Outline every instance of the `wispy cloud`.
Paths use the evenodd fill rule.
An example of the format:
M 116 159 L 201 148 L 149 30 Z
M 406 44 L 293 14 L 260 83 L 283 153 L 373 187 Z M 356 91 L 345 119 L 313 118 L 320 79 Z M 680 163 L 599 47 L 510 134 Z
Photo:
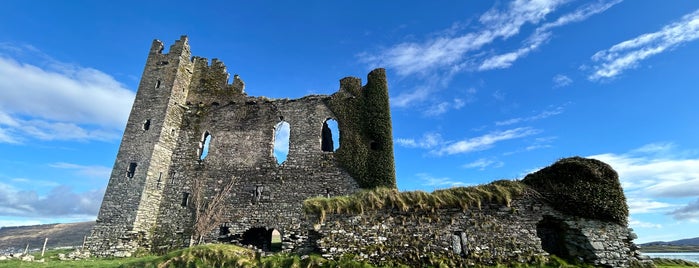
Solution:
M 554 84 L 553 88 L 558 88 L 565 87 L 571 84 L 572 84 L 573 80 L 567 76 L 565 75 L 559 74 L 555 76 L 554 76 L 552 80 Z
M 647 33 L 632 39 L 624 41 L 615 45 L 608 49 L 597 52 L 592 56 L 592 60 L 597 64 L 593 66 L 594 72 L 587 79 L 594 81 L 616 77 L 626 70 L 638 66 L 639 62 L 652 56 L 669 50 L 685 43 L 696 40 L 699 36 L 699 9 L 693 12 L 684 16 L 678 21 L 665 26 L 659 31 L 651 33 Z
M 538 27 L 534 32 L 524 43 L 522 47 L 512 52 L 495 55 L 485 59 L 477 68 L 480 71 L 508 68 L 518 59 L 537 49 L 551 38 L 552 34 L 551 29 L 569 24 L 570 23 L 582 21 L 593 15 L 603 12 L 615 5 L 621 2 L 621 0 L 616 0 L 612 1 L 601 1 L 583 6 L 570 13 L 564 15 L 552 22 L 546 23 Z
M 462 166 L 465 168 L 472 169 L 476 168 L 480 170 L 484 170 L 489 167 L 499 168 L 503 166 L 504 166 L 504 162 L 493 159 L 483 158 L 481 158 Z
M 416 102 L 424 101 L 434 92 L 449 81 L 454 74 L 466 70 L 473 70 L 482 56 L 484 47 L 500 39 L 505 40 L 518 34 L 523 26 L 529 24 L 537 25 L 544 21 L 547 16 L 569 0 L 550 0 L 528 1 L 514 0 L 501 9 L 496 6 L 483 13 L 478 20 L 479 24 L 474 31 L 466 32 L 460 32 L 466 27 L 452 28 L 441 32 L 434 37 L 420 42 L 405 42 L 393 45 L 376 53 L 362 53 L 358 55 L 360 61 L 372 66 L 383 66 L 395 72 L 401 77 L 416 76 L 422 79 L 424 83 L 408 92 L 402 92 L 392 99 L 393 105 L 400 107 L 404 107 Z M 510 56 L 501 57 L 505 60 Z
M 13 46 L 6 43 L 1 46 L 0 57 L 0 90 L 0 142 L 13 143 L 21 143 L 31 138 L 43 140 L 114 140 L 121 136 L 121 129 L 125 124 L 135 93 L 127 89 L 109 75 L 97 70 L 60 62 L 51 59 L 34 48 L 26 46 Z M 39 54 L 45 60 L 39 64 L 31 64 L 19 61 L 20 56 L 12 57 L 19 54 Z
M 465 153 L 484 150 L 491 148 L 497 142 L 519 138 L 537 134 L 542 131 L 528 127 L 523 127 L 502 131 L 496 131 L 480 136 L 449 143 L 431 152 L 437 155 L 449 155 Z
M 430 187 L 435 188 L 447 188 L 457 186 L 463 186 L 467 185 L 466 183 L 446 177 L 435 177 L 425 173 L 416 174 L 421 183 L 421 185 Z
M 426 133 L 418 140 L 410 138 L 400 138 L 396 139 L 395 143 L 403 147 L 414 148 L 418 148 L 429 149 L 439 145 L 443 143 L 442 136 L 438 133 Z
M 50 167 L 62 169 L 69 169 L 74 170 L 80 175 L 87 177 L 93 178 L 108 179 L 112 170 L 110 167 L 94 165 L 89 166 L 70 163 L 60 162 L 49 164 Z
M 561 105 L 541 112 L 535 115 L 527 117 L 521 117 L 513 118 L 502 121 L 498 121 L 494 124 L 497 126 L 505 126 L 519 123 L 528 122 L 545 119 L 549 117 L 557 115 L 563 113 L 565 108 Z

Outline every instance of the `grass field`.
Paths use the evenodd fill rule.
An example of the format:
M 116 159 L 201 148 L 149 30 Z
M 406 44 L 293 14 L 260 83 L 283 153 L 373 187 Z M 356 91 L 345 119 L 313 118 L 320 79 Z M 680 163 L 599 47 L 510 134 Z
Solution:
M 355 261 L 350 258 L 345 258 L 335 261 L 325 259 L 316 255 L 302 257 L 288 254 L 278 254 L 267 257 L 261 257 L 252 250 L 232 245 L 214 244 L 212 245 L 199 246 L 171 252 L 163 256 L 146 256 L 130 258 L 93 258 L 75 261 L 62 261 L 58 259 L 58 254 L 67 254 L 71 250 L 56 250 L 48 251 L 43 258 L 45 262 L 25 262 L 17 260 L 0 261 L 0 268 L 5 267 L 89 267 L 121 267 L 125 268 L 138 267 L 151 267 L 155 268 L 168 267 L 294 267 L 355 267 L 368 268 L 377 267 L 367 263 Z M 571 265 L 560 259 L 554 257 L 547 263 L 528 265 L 500 265 L 495 267 L 580 267 Z M 699 264 L 678 260 L 654 259 L 658 268 L 673 267 L 699 267 Z M 426 264 L 427 267 L 449 267 L 445 264 L 438 261 L 431 264 Z M 39 254 L 34 257 L 40 259 Z

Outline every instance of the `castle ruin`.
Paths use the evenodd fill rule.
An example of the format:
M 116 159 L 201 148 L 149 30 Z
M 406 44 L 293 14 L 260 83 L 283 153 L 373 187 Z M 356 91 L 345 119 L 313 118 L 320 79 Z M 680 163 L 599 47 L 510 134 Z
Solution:
M 336 197 L 366 193 L 363 189 L 396 189 L 390 112 L 385 70 L 377 69 L 369 72 L 365 86 L 359 78 L 347 77 L 340 80 L 339 90 L 331 95 L 312 95 L 297 99 L 273 99 L 247 96 L 244 82 L 236 75 L 231 82 L 224 63 L 191 55 L 187 37 L 183 36 L 164 53 L 163 42 L 153 41 L 95 226 L 86 244 L 94 255 L 126 257 L 140 250 L 161 252 L 189 246 L 199 241 L 223 241 L 254 247 L 259 250 L 301 253 L 317 252 L 328 258 L 338 258 L 346 254 L 377 264 L 401 263 L 418 266 L 437 258 L 448 259 L 453 266 L 522 262 L 530 262 L 553 254 L 601 266 L 622 267 L 645 262 L 632 241 L 636 237 L 627 226 L 628 208 L 616 173 L 607 165 L 595 160 L 565 159 L 518 182 L 501 182 L 474 189 L 461 188 L 428 194 L 419 192 L 396 195 L 370 208 Z M 209 205 L 217 202 L 216 196 L 222 197 L 224 206 L 216 225 L 197 235 L 197 216 Z M 278 162 L 273 152 L 277 129 L 287 123 L 290 129 L 288 155 L 283 163 Z M 304 201 L 316 197 L 326 198 L 321 203 L 327 205 L 335 202 L 350 208 L 327 212 Z M 329 119 L 337 122 L 340 135 L 334 136 L 328 126 Z M 333 140 L 339 140 L 339 148 L 333 147 Z M 414 203 L 416 198 L 428 203 Z M 450 198 L 454 203 L 443 203 Z
M 348 77 L 341 80 L 339 91 L 332 95 L 313 95 L 298 99 L 274 99 L 246 96 L 244 82 L 236 74 L 231 84 L 224 64 L 214 58 L 210 63 L 204 58 L 191 56 L 188 39 L 184 36 L 172 45 L 167 53 L 163 53 L 164 44 L 157 40 L 153 41 L 95 227 L 89 241 L 90 248 L 99 255 L 125 256 L 138 249 L 177 248 L 188 245 L 193 226 L 192 201 L 195 182 L 205 184 L 207 193 L 218 190 L 222 181 L 234 180 L 229 202 L 233 207 L 224 214 L 226 232 L 250 240 L 274 229 L 288 237 L 301 234 L 303 216 L 302 202 L 309 197 L 343 195 L 355 192 L 362 188 L 395 187 L 392 135 L 385 71 L 378 68 L 369 74 L 367 84 L 362 87 L 360 78 Z M 273 154 L 275 129 L 282 122 L 288 123 L 290 130 L 287 160 L 280 165 Z M 336 120 L 340 136 L 331 138 L 327 120 Z M 340 149 L 333 148 L 332 139 L 339 139 Z

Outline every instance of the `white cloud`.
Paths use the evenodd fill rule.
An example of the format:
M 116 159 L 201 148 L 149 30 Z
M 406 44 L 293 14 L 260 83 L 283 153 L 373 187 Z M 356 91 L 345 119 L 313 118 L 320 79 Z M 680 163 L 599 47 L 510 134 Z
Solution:
M 541 113 L 528 117 L 522 117 L 512 118 L 507 120 L 494 122 L 496 126 L 503 126 L 515 124 L 525 122 L 540 120 L 563 113 L 564 111 L 564 106 L 558 106 L 551 109 L 543 111 Z
M 447 144 L 436 150 L 431 151 L 435 154 L 440 155 L 448 154 L 446 155 L 465 153 L 484 150 L 491 148 L 495 143 L 506 140 L 520 138 L 540 133 L 540 131 L 529 127 L 523 127 L 502 131 L 496 131 L 477 137 L 467 139 Z
M 383 51 L 378 55 L 364 54 L 360 55 L 361 60 L 375 66 L 386 66 L 390 68 L 395 68 L 399 75 L 404 76 L 416 74 L 424 74 L 436 69 L 455 66 L 462 62 L 467 52 L 479 49 L 483 46 L 492 42 L 497 38 L 508 38 L 518 33 L 521 26 L 528 22 L 535 23 L 542 19 L 544 15 L 552 11 L 549 7 L 553 7 L 564 1 L 537 1 L 544 3 L 546 7 L 540 9 L 534 2 L 526 1 L 514 1 L 509 6 L 508 10 L 502 12 L 493 8 L 481 16 L 480 21 L 483 25 L 482 30 L 457 36 L 441 36 L 421 43 L 413 42 L 400 43 Z
M 420 173 L 415 175 L 420 179 L 422 186 L 428 186 L 434 188 L 446 188 L 458 186 L 463 186 L 467 185 L 466 183 L 459 181 L 446 177 L 441 178 L 435 177 L 425 173 Z
M 640 191 L 646 196 L 674 198 L 699 196 L 699 158 L 695 159 L 684 159 L 652 158 L 645 155 L 624 154 L 620 155 L 612 154 L 591 155 L 590 158 L 594 158 L 610 164 L 619 174 L 622 182 L 622 186 L 633 193 Z
M 662 225 L 660 224 L 653 223 L 636 220 L 632 218 L 630 218 L 629 221 L 629 225 L 630 227 L 635 229 L 642 228 L 652 228 L 657 229 L 662 228 Z
M 75 170 L 79 174 L 86 177 L 94 178 L 109 179 L 112 169 L 113 168 L 102 166 L 90 166 L 61 162 L 49 164 L 50 167 L 62 169 L 70 169 Z
M 445 113 L 450 110 L 458 110 L 462 108 L 466 105 L 466 101 L 463 101 L 465 100 L 458 98 L 456 98 L 451 101 L 446 101 L 438 103 L 435 105 L 433 105 L 426 110 L 424 111 L 424 115 L 429 116 L 437 116 Z
M 680 152 L 675 152 L 673 143 L 651 143 L 623 154 L 615 154 L 611 153 L 595 155 L 588 157 L 600 160 L 612 166 L 618 173 L 627 198 L 631 214 L 660 213 L 671 215 L 679 220 L 694 219 L 699 219 L 699 201 L 694 203 L 686 204 L 688 198 L 694 198 L 699 197 L 699 158 Z
M 442 143 L 443 143 L 442 136 L 438 133 L 425 133 L 420 140 L 411 139 L 403 138 L 398 138 L 395 142 L 399 145 L 410 148 L 418 148 L 429 149 L 434 147 Z
M 7 216 L 15 216 L 31 218 L 58 217 L 94 217 L 98 212 L 104 193 L 104 189 L 92 190 L 84 192 L 76 193 L 69 187 L 64 185 L 56 186 L 47 195 L 39 195 L 36 191 L 30 190 L 20 190 L 4 183 L 0 183 L 0 215 Z
M 678 21 L 665 26 L 660 31 L 644 34 L 632 39 L 624 41 L 615 45 L 608 49 L 597 52 L 592 56 L 592 60 L 597 64 L 593 66 L 594 72 L 587 79 L 594 81 L 616 77 L 626 70 L 636 67 L 639 62 L 649 57 L 663 52 L 699 38 L 699 9 L 693 12 L 684 16 Z
M 582 21 L 593 15 L 603 12 L 615 5 L 621 2 L 621 0 L 615 0 L 613 1 L 602 1 L 586 5 L 579 8 L 573 12 L 563 15 L 553 22 L 546 23 L 536 29 L 532 35 L 527 39 L 522 47 L 512 52 L 492 56 L 482 61 L 482 63 L 476 68 L 480 71 L 509 68 L 515 61 L 521 57 L 525 56 L 539 47 L 550 39 L 553 34 L 549 31 L 553 28 L 563 26 L 570 23 Z
M 462 166 L 465 168 L 470 168 L 468 169 L 477 168 L 480 170 L 485 170 L 485 168 L 490 167 L 499 168 L 505 165 L 502 161 L 499 161 L 491 159 L 483 158 L 481 158 Z
M 689 220 L 693 219 L 695 220 L 699 220 L 699 198 L 694 202 L 690 203 L 669 213 L 671 215 L 676 219 L 679 220 Z
M 669 208 L 676 207 L 675 205 L 668 203 L 657 201 L 653 199 L 649 198 L 637 197 L 627 197 L 627 203 L 629 207 L 629 212 L 634 215 L 639 214 L 656 213 L 665 211 Z
M 135 93 L 129 90 L 110 76 L 97 70 L 51 60 L 43 66 L 20 62 L 6 54 L 0 54 L 0 92 L 0 142 L 19 143 L 31 138 L 43 140 L 109 140 L 118 139 L 121 135 L 121 129 L 125 125 Z M 35 49 L 27 51 L 26 47 L 13 47 L 4 43 L 2 49 L 16 54 L 18 50 L 23 53 L 42 54 Z M 47 59 L 46 55 L 39 55 Z
M 571 84 L 572 84 L 573 80 L 567 76 L 566 75 L 558 74 L 557 75 L 553 77 L 554 88 L 566 87 L 567 86 Z

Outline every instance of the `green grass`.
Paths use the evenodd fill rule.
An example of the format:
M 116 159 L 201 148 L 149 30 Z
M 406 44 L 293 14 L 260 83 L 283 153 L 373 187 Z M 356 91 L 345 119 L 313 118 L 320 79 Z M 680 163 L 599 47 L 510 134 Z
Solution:
M 306 213 L 318 215 L 322 222 L 328 213 L 344 214 L 361 214 L 367 211 L 386 209 L 396 209 L 402 211 L 432 211 L 445 208 L 457 208 L 465 210 L 474 207 L 480 208 L 481 204 L 496 203 L 509 206 L 512 199 L 525 191 L 527 186 L 517 181 L 501 180 L 488 184 L 470 187 L 456 187 L 427 193 L 422 191 L 409 191 L 401 192 L 396 189 L 386 188 L 378 188 L 370 190 L 366 190 L 351 195 L 328 198 L 320 197 L 304 200 L 304 209 Z
M 653 258 L 652 260 L 658 268 L 682 267 L 699 267 L 699 263 L 691 262 L 679 259 L 673 259 L 657 258 Z
M 49 251 L 44 255 L 45 263 L 29 262 L 24 262 L 16 260 L 6 261 L 0 261 L 0 267 L 114 267 L 128 268 L 133 267 L 151 267 L 155 268 L 176 267 L 284 267 L 311 268 L 334 268 L 338 267 L 361 268 L 371 268 L 378 267 L 365 262 L 356 261 L 352 255 L 346 255 L 337 260 L 328 260 L 316 255 L 302 257 L 291 254 L 277 254 L 267 257 L 261 257 L 252 250 L 232 245 L 222 244 L 205 245 L 174 251 L 162 256 L 146 256 L 134 258 L 93 258 L 76 261 L 61 261 L 56 257 L 60 253 L 66 254 L 66 250 Z M 559 258 L 552 256 L 547 263 L 529 264 L 500 264 L 493 266 L 478 265 L 474 267 L 520 267 L 524 268 L 535 267 L 594 267 L 586 264 L 571 264 Z M 681 260 L 653 259 L 658 268 L 669 267 L 699 267 L 699 264 Z M 435 259 L 428 263 L 424 267 L 449 267 L 450 260 L 442 260 Z M 409 267 L 401 265 L 383 267 Z

